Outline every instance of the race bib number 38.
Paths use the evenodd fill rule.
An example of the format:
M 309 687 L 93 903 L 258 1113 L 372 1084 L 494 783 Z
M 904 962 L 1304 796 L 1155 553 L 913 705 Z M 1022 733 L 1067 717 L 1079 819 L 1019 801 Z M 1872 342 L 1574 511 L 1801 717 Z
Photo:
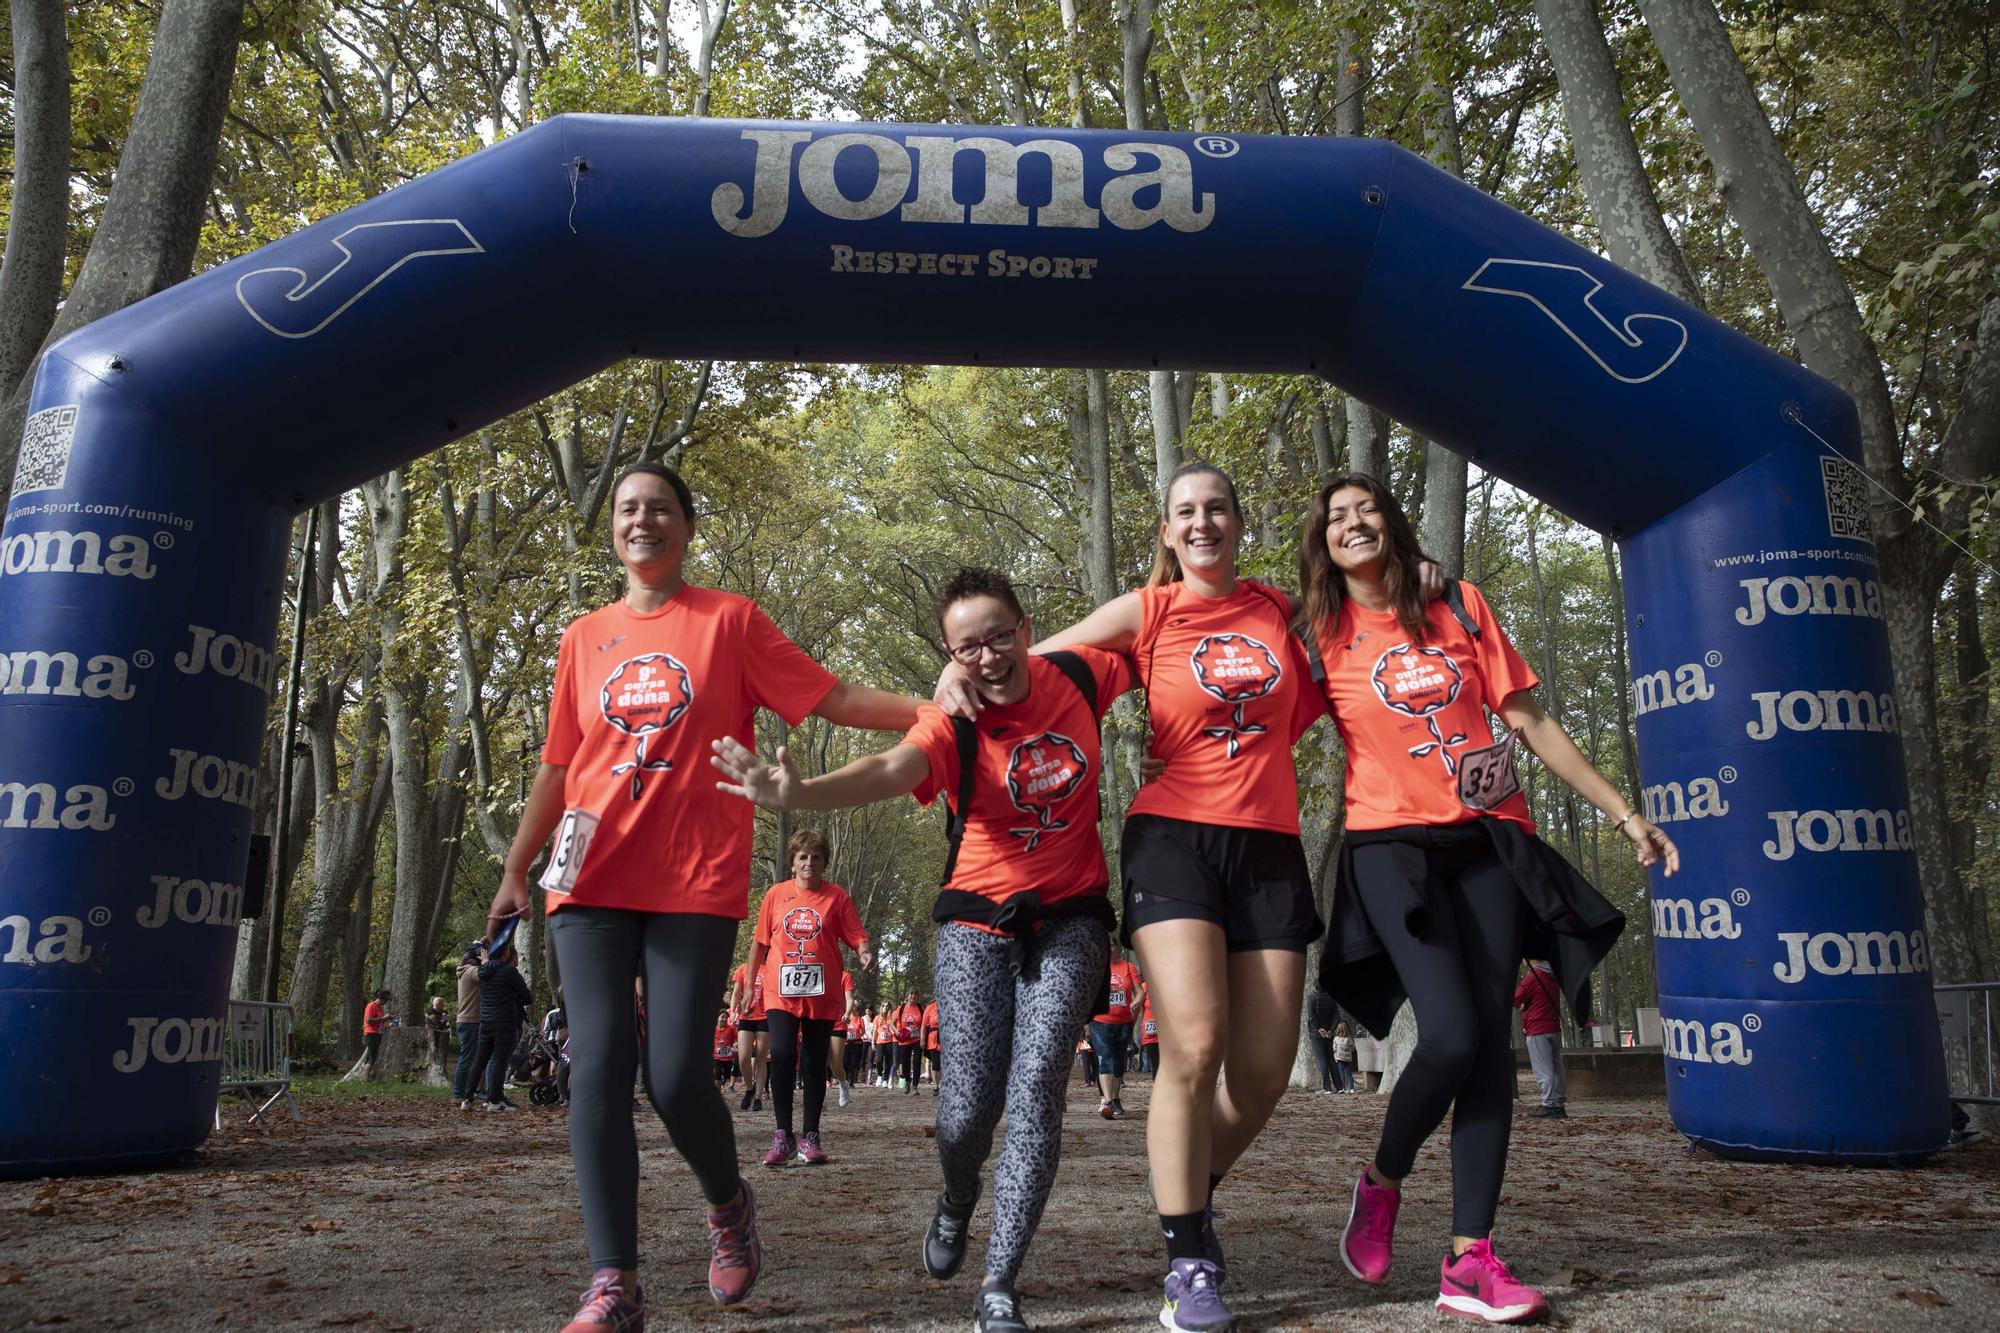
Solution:
M 1513 754 L 1521 733 L 1516 729 L 1491 746 L 1464 752 L 1459 756 L 1458 793 L 1460 801 L 1469 808 L 1482 811 L 1494 809 L 1521 790 Z
M 817 997 L 825 994 L 825 978 L 823 964 L 785 964 L 779 968 L 779 993 L 781 998 L 794 998 Z
M 569 809 L 564 815 L 555 837 L 548 862 L 540 882 L 545 891 L 568 895 L 573 889 L 580 869 L 599 824 L 599 817 L 587 810 Z

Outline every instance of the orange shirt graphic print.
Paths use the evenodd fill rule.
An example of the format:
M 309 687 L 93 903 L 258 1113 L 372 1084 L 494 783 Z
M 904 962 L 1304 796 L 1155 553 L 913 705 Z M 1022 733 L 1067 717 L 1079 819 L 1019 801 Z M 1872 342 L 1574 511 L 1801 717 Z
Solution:
M 1081 787 L 1089 774 L 1089 760 L 1080 746 L 1071 738 L 1049 730 L 1013 746 L 1006 768 L 1006 787 L 1013 806 L 1036 819 L 1033 827 L 1008 829 L 1011 836 L 1026 839 L 1024 851 L 1035 851 L 1043 834 L 1068 829 L 1068 822 L 1054 817 L 1054 809 Z
M 618 776 L 630 772 L 630 798 L 636 802 L 641 798 L 645 773 L 673 771 L 671 760 L 647 757 L 648 739 L 670 728 L 686 714 L 695 697 L 688 667 L 668 653 L 655 652 L 627 659 L 613 669 L 600 690 L 600 710 L 607 723 L 636 742 L 632 760 L 613 764 L 611 771 Z
M 1458 731 L 1446 737 L 1437 726 L 1436 716 L 1457 700 L 1465 680 L 1456 662 L 1441 649 L 1430 646 L 1418 647 L 1407 642 L 1388 649 L 1377 661 L 1369 677 L 1376 695 L 1387 708 L 1404 716 L 1424 721 L 1433 740 L 1408 748 L 1411 758 L 1422 759 L 1438 751 L 1448 776 L 1457 776 L 1457 762 L 1449 747 L 1466 745 L 1468 736 Z
M 1204 726 L 1202 736 L 1225 741 L 1230 759 L 1238 757 L 1241 736 L 1266 733 L 1266 725 L 1245 721 L 1244 708 L 1277 688 L 1283 673 L 1277 657 L 1266 644 L 1248 635 L 1234 632 L 1209 635 L 1201 639 L 1189 657 L 1195 683 L 1204 693 L 1232 707 L 1229 726 Z

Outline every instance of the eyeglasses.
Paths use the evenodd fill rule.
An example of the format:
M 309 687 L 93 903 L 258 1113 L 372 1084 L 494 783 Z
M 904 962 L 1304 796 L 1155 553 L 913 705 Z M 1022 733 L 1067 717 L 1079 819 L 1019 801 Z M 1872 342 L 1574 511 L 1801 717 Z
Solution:
M 1015 647 L 1020 629 L 1025 622 L 1025 618 L 1008 628 L 997 632 L 982 639 L 959 645 L 946 645 L 946 650 L 953 659 L 964 665 L 977 665 L 986 650 L 990 649 L 997 654 L 1005 654 Z

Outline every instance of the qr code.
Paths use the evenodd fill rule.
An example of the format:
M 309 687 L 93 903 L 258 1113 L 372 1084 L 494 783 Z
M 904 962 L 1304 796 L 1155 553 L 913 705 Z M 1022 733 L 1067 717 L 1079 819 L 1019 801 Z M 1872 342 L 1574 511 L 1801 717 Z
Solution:
M 64 486 L 80 407 L 73 404 L 48 408 L 34 413 L 26 419 L 13 487 L 15 494 L 41 490 L 58 489 Z
M 1823 454 L 1820 459 L 1830 536 L 1872 542 L 1867 493 L 1861 471 L 1842 457 Z

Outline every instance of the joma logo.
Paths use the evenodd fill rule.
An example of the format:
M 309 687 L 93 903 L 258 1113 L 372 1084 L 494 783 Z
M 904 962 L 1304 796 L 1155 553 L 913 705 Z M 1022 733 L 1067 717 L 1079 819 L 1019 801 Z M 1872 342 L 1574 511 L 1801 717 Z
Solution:
M 1784 932 L 1777 936 L 1788 952 L 1785 960 L 1773 965 L 1773 973 L 1782 983 L 1797 984 L 1809 971 L 1825 976 L 1927 973 L 1930 969 L 1926 934 L 1920 929 L 1904 932 Z
M 1662 1019 L 1664 1053 L 1667 1058 L 1710 1064 L 1750 1065 L 1753 1061 L 1753 1051 L 1746 1044 L 1742 1028 L 1736 1023 L 1720 1022 L 1706 1025 L 1694 1020 Z
M 1907 810 L 1848 810 L 1770 811 L 1766 814 L 1774 822 L 1775 836 L 1762 844 L 1763 855 L 1776 862 L 1790 859 L 1800 848 L 1808 852 L 1907 851 L 1913 847 Z
M 824 216 L 847 221 L 875 220 L 898 208 L 903 222 L 1096 229 L 1101 219 L 1122 230 L 1140 230 L 1162 221 L 1174 231 L 1197 232 L 1215 219 L 1214 194 L 1195 195 L 1191 161 L 1182 149 L 1163 143 L 1135 142 L 1108 145 L 1101 154 L 1104 165 L 1119 174 L 1104 184 L 1095 208 L 1084 197 L 1084 155 L 1078 144 L 1050 137 L 1014 144 L 994 138 L 911 135 L 899 140 L 876 134 L 848 132 L 814 139 L 811 130 L 743 130 L 741 134 L 757 148 L 750 186 L 728 181 L 716 187 L 710 201 L 715 223 L 733 235 L 752 239 L 773 233 L 787 217 L 796 151 L 796 179 L 807 202 Z M 1030 153 L 1047 160 L 1052 180 L 1050 201 L 1031 208 L 1020 200 L 1019 164 Z M 873 156 L 874 184 L 863 197 L 849 197 L 835 179 L 835 162 L 848 152 Z M 979 202 L 967 205 L 953 191 L 954 160 L 966 151 L 981 154 L 984 182 Z M 905 202 L 914 175 L 917 193 Z M 1138 201 L 1148 191 L 1156 195 L 1149 204 Z
M 1751 697 L 1758 710 L 1758 717 L 1746 725 L 1746 733 L 1752 740 L 1765 741 L 1776 735 L 1780 728 L 1793 732 L 1830 731 L 1855 731 L 1900 733 L 1893 694 L 1838 690 L 1800 691 L 1752 693 Z
M 1636 716 L 1643 716 L 1660 709 L 1709 700 L 1716 691 L 1707 680 L 1703 664 L 1699 662 L 1690 662 L 1673 669 L 1662 669 L 1634 678 L 1630 687 Z
M 1878 582 L 1851 576 L 1786 576 L 1773 579 L 1756 578 L 1739 581 L 1746 594 L 1746 605 L 1735 610 L 1735 620 L 1749 627 L 1762 623 L 1769 612 L 1780 616 L 1815 615 L 1859 616 L 1881 620 L 1881 592 Z
M 1686 899 L 1656 899 L 1652 901 L 1653 931 L 1656 937 L 1674 939 L 1736 939 L 1742 935 L 1742 927 L 1734 922 L 1730 902 L 1721 898 L 1706 898 L 1697 903 Z
M 59 801 L 54 786 L 48 783 L 0 782 L 0 828 L 14 829 L 31 828 L 105 831 L 113 827 L 116 817 L 108 811 L 108 793 L 101 787 L 81 784 L 69 787 Z
M 1656 825 L 1728 815 L 1730 806 L 1723 796 L 1718 778 L 1703 777 L 1691 780 L 1684 787 L 1679 781 L 1645 786 L 1641 792 L 1645 815 L 1648 821 Z
M 151 562 L 152 546 L 145 538 L 122 534 L 110 536 L 108 542 L 95 531 L 48 530 L 9 536 L 0 542 L 0 573 L 9 576 L 37 573 L 72 573 L 152 580 L 156 572 Z
M 0 653 L 0 694 L 25 694 L 129 700 L 135 692 L 128 681 L 129 664 L 124 658 L 112 655 L 96 655 L 83 662 L 72 652 L 21 651 Z

